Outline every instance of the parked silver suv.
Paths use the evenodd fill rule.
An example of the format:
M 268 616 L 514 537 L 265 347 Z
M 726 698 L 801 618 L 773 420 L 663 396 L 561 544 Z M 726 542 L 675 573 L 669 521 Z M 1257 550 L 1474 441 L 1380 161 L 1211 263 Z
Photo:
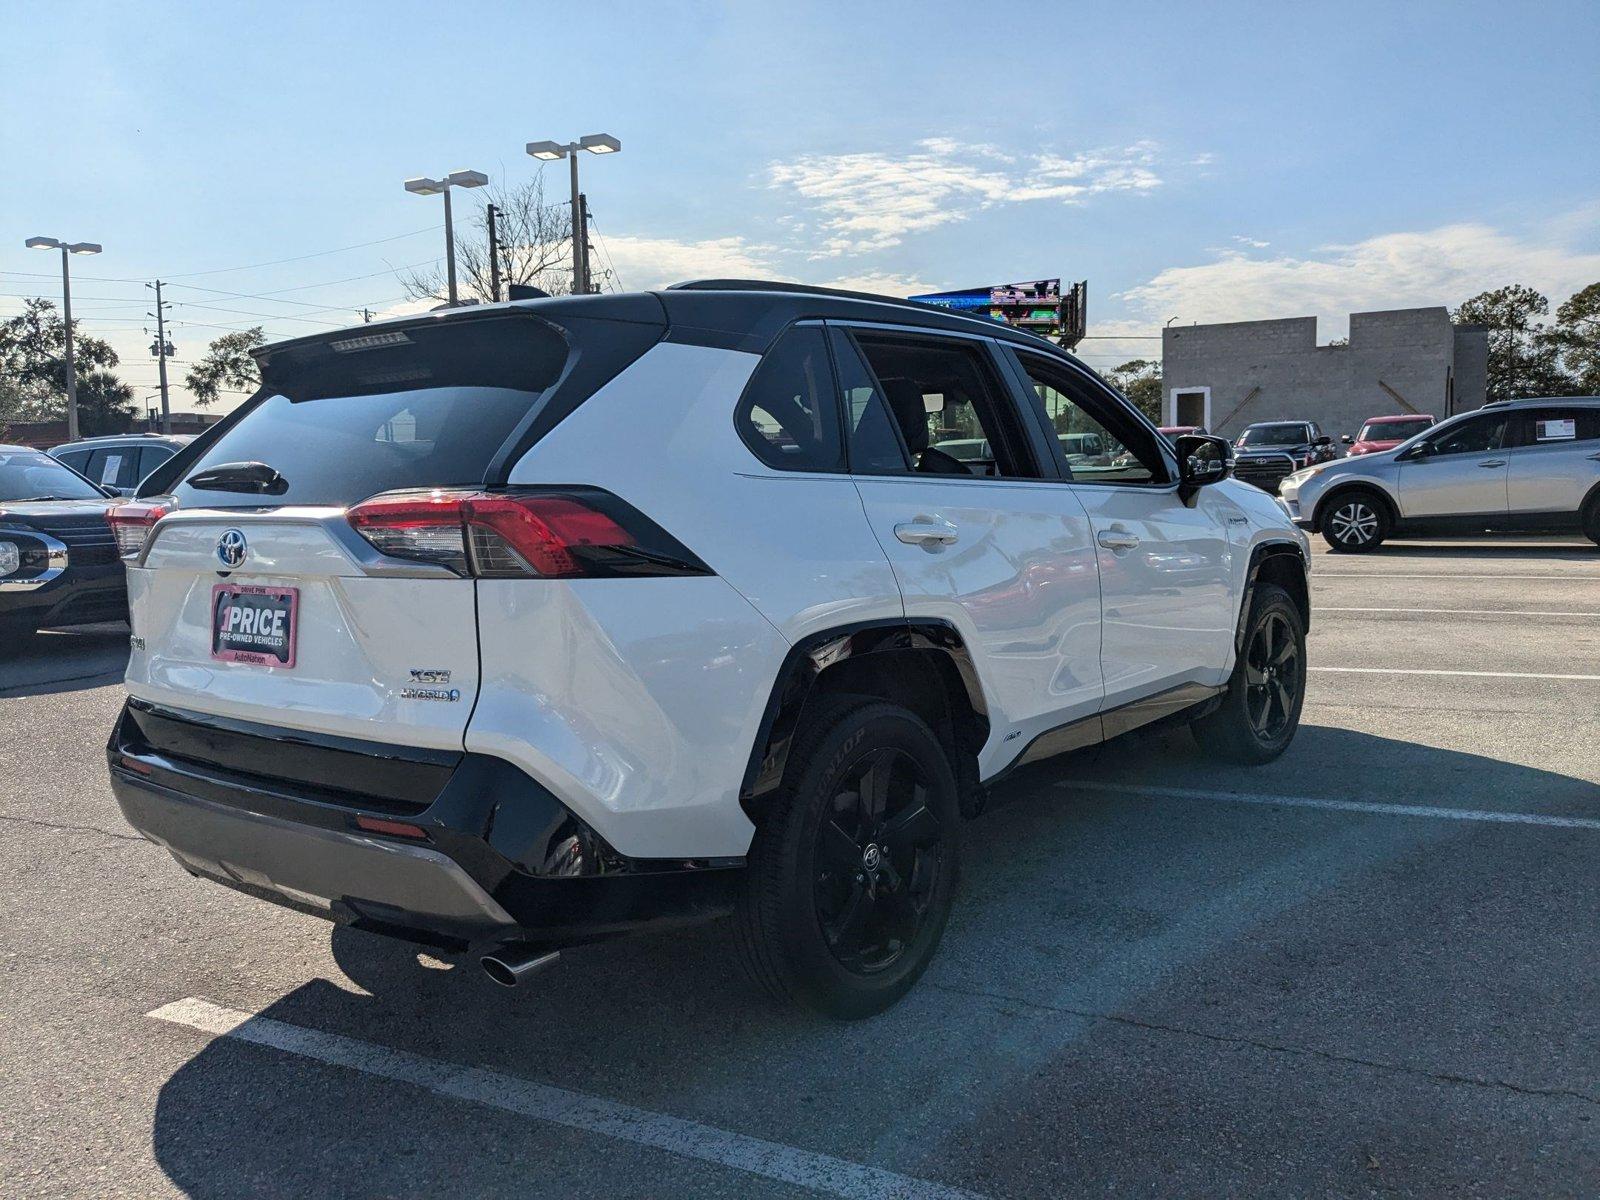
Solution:
M 1343 552 L 1374 551 L 1388 536 L 1494 530 L 1579 529 L 1600 545 L 1600 397 L 1571 397 L 1500 402 L 1446 420 L 1389 450 L 1308 467 L 1285 478 L 1279 493 L 1297 524 L 1322 533 L 1332 550 Z

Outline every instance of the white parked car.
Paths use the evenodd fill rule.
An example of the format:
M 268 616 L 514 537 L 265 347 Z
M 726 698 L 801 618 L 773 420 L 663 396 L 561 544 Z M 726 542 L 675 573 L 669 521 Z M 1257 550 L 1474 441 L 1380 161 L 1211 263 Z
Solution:
M 1278 491 L 1297 523 L 1322 534 L 1333 551 L 1358 553 L 1375 550 L 1387 537 L 1526 530 L 1580 530 L 1600 545 L 1600 397 L 1528 399 L 1494 404 L 1444 420 L 1389 449 L 1315 465 L 1286 477 Z
M 849 1018 L 881 1010 L 909 990 L 937 948 L 955 890 L 962 819 L 981 809 L 986 785 L 1016 767 L 1160 720 L 1191 722 L 1202 743 L 1246 763 L 1277 757 L 1295 735 L 1305 685 L 1308 545 L 1272 497 L 1227 478 L 1227 445 L 1204 435 L 1168 441 L 1097 377 L 1050 342 L 993 323 L 887 299 L 775 284 L 715 281 L 646 294 L 551 299 L 438 313 L 278 344 L 261 351 L 261 392 L 160 470 L 113 516 L 127 559 L 134 635 L 125 706 L 108 750 L 112 783 L 128 820 L 197 875 L 345 922 L 479 954 L 492 977 L 512 984 L 563 944 L 732 912 L 744 963 L 777 997 Z M 1131 452 L 1116 476 L 1076 480 L 1055 430 L 1070 424 Z M 995 459 L 981 468 L 930 447 L 933 429 L 980 429 Z

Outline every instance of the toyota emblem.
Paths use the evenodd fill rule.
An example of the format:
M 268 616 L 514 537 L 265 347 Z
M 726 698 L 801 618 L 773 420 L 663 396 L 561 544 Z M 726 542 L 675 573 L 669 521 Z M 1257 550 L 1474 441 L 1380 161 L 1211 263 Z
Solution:
M 237 527 L 224 532 L 217 543 L 216 552 L 219 561 L 228 568 L 236 568 L 243 564 L 248 550 L 248 545 L 244 534 Z

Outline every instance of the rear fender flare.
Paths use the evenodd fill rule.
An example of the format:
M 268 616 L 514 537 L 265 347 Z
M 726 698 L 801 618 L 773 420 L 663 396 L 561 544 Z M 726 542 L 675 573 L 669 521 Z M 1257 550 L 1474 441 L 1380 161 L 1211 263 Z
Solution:
M 806 636 L 792 646 L 779 669 L 762 718 L 741 785 L 740 802 L 753 821 L 761 802 L 782 784 L 790 748 L 812 689 L 823 672 L 841 663 L 879 653 L 910 650 L 934 651 L 946 656 L 956 672 L 974 713 L 987 725 L 987 710 L 975 665 L 955 625 L 941 620 L 895 618 L 840 626 Z

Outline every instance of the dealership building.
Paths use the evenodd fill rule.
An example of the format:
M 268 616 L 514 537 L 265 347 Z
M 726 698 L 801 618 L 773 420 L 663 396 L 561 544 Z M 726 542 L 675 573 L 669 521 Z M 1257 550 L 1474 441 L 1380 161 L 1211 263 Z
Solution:
M 1443 306 L 1350 314 L 1348 344 L 1318 345 L 1316 317 L 1168 327 L 1163 333 L 1163 425 L 1201 425 L 1211 432 L 1231 437 L 1253 422 L 1281 419 L 1314 420 L 1330 435 L 1355 434 L 1364 420 L 1373 416 L 1424 413 L 1438 418 L 1479 407 L 1486 401 L 1487 337 L 1483 326 L 1455 326 Z

